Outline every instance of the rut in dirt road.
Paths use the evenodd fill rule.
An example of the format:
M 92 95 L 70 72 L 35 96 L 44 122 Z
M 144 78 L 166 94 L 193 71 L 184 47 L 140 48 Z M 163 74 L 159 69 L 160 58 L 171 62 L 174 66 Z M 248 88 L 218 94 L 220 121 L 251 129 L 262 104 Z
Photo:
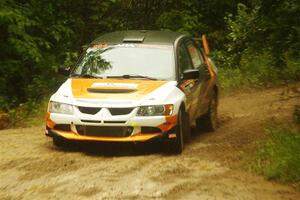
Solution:
M 144 148 L 135 148 L 125 145 L 100 148 L 96 146 L 77 146 L 69 149 L 63 150 L 54 147 L 49 139 L 43 135 L 43 127 L 5 130 L 0 131 L 1 138 L 0 159 L 0 199 L 209 199 L 262 199 L 266 200 L 287 199 L 300 199 L 300 194 L 291 187 L 267 181 L 260 177 L 249 174 L 243 167 L 243 152 L 251 150 L 256 141 L 263 136 L 263 126 L 266 120 L 274 118 L 288 118 L 294 106 L 300 99 L 291 92 L 289 98 L 282 98 L 282 91 L 288 91 L 287 87 L 254 92 L 236 94 L 232 96 L 225 97 L 220 100 L 220 116 L 221 126 L 215 133 L 198 133 L 193 136 L 191 143 L 186 145 L 184 152 L 176 157 L 160 153 L 160 146 L 154 145 Z

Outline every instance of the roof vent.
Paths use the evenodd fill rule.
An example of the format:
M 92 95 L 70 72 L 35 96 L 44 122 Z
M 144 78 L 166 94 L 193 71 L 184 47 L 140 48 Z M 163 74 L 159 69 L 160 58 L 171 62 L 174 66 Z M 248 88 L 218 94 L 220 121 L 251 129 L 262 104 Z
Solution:
M 143 36 L 139 37 L 126 37 L 123 39 L 123 43 L 142 43 L 143 42 L 145 37 Z

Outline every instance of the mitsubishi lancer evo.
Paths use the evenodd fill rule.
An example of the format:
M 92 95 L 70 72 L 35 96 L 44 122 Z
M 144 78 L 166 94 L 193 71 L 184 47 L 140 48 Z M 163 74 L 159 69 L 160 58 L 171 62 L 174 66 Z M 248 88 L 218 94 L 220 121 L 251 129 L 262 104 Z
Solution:
M 105 34 L 94 40 L 85 51 L 76 65 L 69 71 L 62 68 L 61 72 L 68 73 L 68 78 L 50 98 L 46 119 L 46 135 L 52 137 L 54 145 L 62 146 L 68 141 L 88 141 L 140 143 L 157 140 L 162 142 L 170 153 L 181 153 L 184 147 L 184 143 L 190 139 L 191 127 L 196 127 L 212 131 L 216 130 L 217 124 L 218 92 L 217 69 L 212 61 L 208 56 L 209 50 L 205 35 L 200 40 L 176 32 L 166 31 L 118 31 Z

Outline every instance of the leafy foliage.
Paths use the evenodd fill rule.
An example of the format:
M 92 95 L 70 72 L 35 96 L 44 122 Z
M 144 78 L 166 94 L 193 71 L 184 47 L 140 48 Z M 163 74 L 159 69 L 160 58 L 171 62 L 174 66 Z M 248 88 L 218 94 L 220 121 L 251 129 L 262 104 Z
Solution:
M 226 74 L 221 74 L 228 86 L 241 84 L 250 85 L 264 85 L 275 80 L 300 79 L 300 31 L 299 20 L 300 6 L 298 0 L 284 0 L 280 1 L 268 0 L 230 0 L 226 1 L 216 0 L 189 0 L 185 1 L 173 0 L 105 0 L 101 1 L 93 0 L 88 1 L 82 0 L 49 1 L 27 0 L 1 0 L 0 5 L 0 46 L 1 50 L 0 57 L 0 110 L 7 111 L 27 101 L 38 101 L 56 89 L 63 79 L 55 74 L 59 66 L 72 66 L 77 60 L 82 48 L 102 33 L 117 30 L 140 29 L 167 29 L 181 32 L 196 36 L 206 33 L 209 39 L 211 48 L 215 50 L 212 55 L 216 60 L 217 66 Z M 232 73 L 240 73 L 237 77 L 230 75 Z
M 100 74 L 104 72 L 106 70 L 111 68 L 111 63 L 102 58 L 101 54 L 108 50 L 109 48 L 104 50 L 102 49 L 100 49 L 92 50 L 86 53 L 80 64 L 81 66 L 81 74 L 87 74 L 91 75 L 96 74 Z

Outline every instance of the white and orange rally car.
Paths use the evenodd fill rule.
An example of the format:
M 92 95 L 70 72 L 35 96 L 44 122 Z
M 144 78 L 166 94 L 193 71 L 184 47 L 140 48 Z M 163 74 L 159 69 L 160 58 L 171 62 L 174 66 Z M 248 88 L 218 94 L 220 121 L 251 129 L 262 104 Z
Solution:
M 89 141 L 118 142 L 144 142 L 152 140 L 163 140 L 171 153 L 182 153 L 184 141 L 189 139 L 191 126 L 195 126 L 212 131 L 216 129 L 217 123 L 218 90 L 217 79 L 217 71 L 212 61 L 208 57 L 209 50 L 205 37 L 202 38 L 204 53 L 199 45 L 199 41 L 185 35 L 169 31 L 120 31 L 106 34 L 93 41 L 72 70 L 59 70 L 65 74 L 69 73 L 69 77 L 61 86 L 56 93 L 51 96 L 46 117 L 46 135 L 52 137 L 55 145 L 62 146 L 66 140 Z

